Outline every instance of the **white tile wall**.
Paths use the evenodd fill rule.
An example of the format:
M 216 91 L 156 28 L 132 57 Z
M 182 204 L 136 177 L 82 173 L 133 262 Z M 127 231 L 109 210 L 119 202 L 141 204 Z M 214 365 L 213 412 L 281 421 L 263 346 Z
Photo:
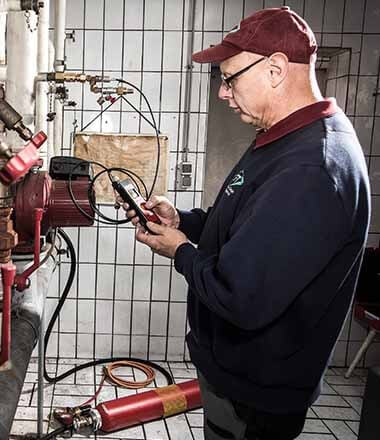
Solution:
M 228 32 L 233 28 L 240 22 L 243 17 L 243 4 L 244 4 L 243 0 L 226 0 L 224 8 L 224 18 L 223 16 L 224 24 L 224 30 Z
M 142 50 L 143 46 L 142 41 L 143 32 L 138 30 L 133 30 L 129 31 L 124 31 L 124 70 L 128 71 L 131 70 L 141 70 L 142 56 Z M 135 81 L 132 82 L 135 84 Z
M 102 31 L 98 30 L 87 30 L 85 33 L 85 41 L 84 64 L 84 70 L 102 70 L 102 61 L 103 42 L 104 36 Z
M 143 300 L 148 300 L 150 297 L 150 290 L 151 282 L 152 266 L 136 266 L 134 272 L 134 286 L 133 295 L 134 299 Z
M 144 72 L 143 77 L 142 86 L 145 94 L 149 102 L 153 112 L 157 112 L 159 110 L 160 102 L 160 90 L 161 76 L 160 72 Z M 144 104 L 143 109 L 148 112 L 148 107 Z
M 153 270 L 153 276 L 152 295 L 152 299 L 157 300 L 167 301 L 169 297 L 169 289 L 170 275 L 171 267 L 155 266 Z
M 126 300 L 131 299 L 132 284 L 133 270 L 132 266 L 116 266 L 115 277 L 115 299 Z
M 71 39 L 66 39 L 66 65 L 68 70 L 82 70 L 83 60 L 84 56 L 83 51 L 83 30 L 75 29 L 75 42 Z M 74 84 L 69 86 L 72 87 Z
M 151 334 L 158 336 L 166 336 L 167 332 L 167 324 L 168 306 L 168 302 L 153 302 L 151 306 L 151 311 L 150 330 Z
M 124 1 L 122 0 L 105 0 L 105 29 L 122 29 L 123 25 Z M 128 9 L 130 8 L 125 8 Z
M 102 228 L 102 226 L 99 230 L 98 254 L 98 263 L 115 263 L 115 244 L 116 230 L 113 228 Z
M 122 66 L 122 57 L 121 55 L 122 51 L 122 47 L 123 35 L 122 31 L 115 30 L 113 31 L 105 31 L 104 36 L 104 70 L 120 70 Z
M 223 0 L 209 0 L 205 2 L 204 11 L 204 31 L 222 31 L 223 13 Z
M 183 22 L 183 9 L 184 5 L 183 2 L 176 0 L 165 0 L 164 23 L 164 30 L 177 30 L 181 31 Z M 186 19 L 184 23 L 187 23 Z
M 180 91 L 180 77 L 181 77 L 180 73 L 167 72 L 162 74 L 162 95 L 164 99 L 161 104 L 161 110 L 164 111 L 173 112 L 178 111 Z
M 131 352 L 135 354 L 135 356 L 147 359 L 148 355 L 148 337 L 146 336 L 135 335 L 131 340 Z
M 77 317 L 76 308 L 76 300 L 69 298 L 66 301 L 64 306 L 61 311 L 60 316 L 60 331 L 65 332 L 76 332 L 76 321 Z
M 113 305 L 111 301 L 100 300 L 96 300 L 96 318 L 95 316 L 96 325 L 95 329 L 96 333 L 102 333 L 111 334 L 112 332 Z
M 66 28 L 83 28 L 84 18 L 84 0 L 67 0 L 66 7 Z M 56 2 L 50 2 L 53 4 Z
M 346 0 L 345 9 L 344 23 L 343 32 L 362 32 L 362 25 L 363 15 L 365 8 L 364 9 L 365 0 Z
M 100 358 L 105 357 L 110 357 L 112 352 L 112 335 L 97 334 L 95 340 L 95 356 Z
M 357 96 L 357 100 L 356 115 L 365 116 L 373 114 L 375 103 L 375 99 L 373 93 L 376 88 L 377 79 L 374 77 L 360 76 L 358 82 Z
M 181 71 L 181 66 L 185 66 L 187 60 L 186 58 L 182 59 L 183 55 L 181 50 L 182 48 L 182 42 L 183 34 L 186 38 L 184 40 L 185 44 L 187 41 L 188 33 L 184 34 L 179 31 L 175 31 L 171 32 L 164 32 L 164 41 L 163 46 L 164 50 L 163 57 L 163 69 L 167 71 Z
M 336 0 L 333 2 L 326 2 L 325 5 L 323 27 L 324 32 L 338 32 L 338 33 L 342 31 L 343 17 L 345 0 Z
M 366 2 L 365 15 L 364 28 L 364 32 L 369 33 L 377 33 L 379 32 L 378 23 L 378 18 L 380 14 L 380 5 L 378 1 L 376 0 L 367 0 Z
M 97 298 L 102 299 L 107 299 L 112 300 L 114 291 L 113 287 L 115 278 L 115 269 L 113 265 L 98 264 L 97 281 Z
M 94 331 L 95 311 L 95 305 L 94 301 L 90 300 L 83 300 L 78 302 L 78 333 L 91 333 Z
M 161 58 L 162 42 L 162 31 L 154 30 L 150 31 L 144 31 L 143 54 L 143 67 L 144 71 L 161 71 L 162 56 Z
M 85 27 L 88 29 L 102 29 L 103 27 L 104 2 L 105 0 L 91 0 L 91 2 L 86 1 Z M 73 10 L 75 7 L 73 4 Z

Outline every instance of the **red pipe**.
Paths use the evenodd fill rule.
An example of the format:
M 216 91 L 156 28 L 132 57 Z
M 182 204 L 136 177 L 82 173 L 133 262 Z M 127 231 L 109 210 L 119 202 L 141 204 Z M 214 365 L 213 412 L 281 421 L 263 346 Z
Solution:
M 101 431 L 110 432 L 156 419 L 169 416 L 202 406 L 198 380 L 194 379 L 177 385 L 172 385 L 165 387 L 158 388 L 154 390 L 101 403 L 95 407 L 101 418 Z
M 16 289 L 19 291 L 25 290 L 28 286 L 28 279 L 31 274 L 39 267 L 40 263 L 40 247 L 41 225 L 44 210 L 41 208 L 37 208 L 34 210 L 35 216 L 35 223 L 34 246 L 34 260 L 33 265 L 28 268 L 21 274 L 16 275 L 15 280 Z
M 9 262 L 1 265 L 2 282 L 3 292 L 2 326 L 1 342 L 0 365 L 0 370 L 11 369 L 10 355 L 11 343 L 11 291 L 14 281 L 16 270 L 16 266 L 11 262 Z

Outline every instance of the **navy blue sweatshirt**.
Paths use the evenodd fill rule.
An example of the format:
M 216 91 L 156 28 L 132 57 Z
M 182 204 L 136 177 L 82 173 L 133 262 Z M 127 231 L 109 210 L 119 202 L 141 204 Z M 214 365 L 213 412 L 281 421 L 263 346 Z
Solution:
M 212 208 L 205 212 L 199 209 L 180 213 L 180 228 L 197 247 L 187 242 L 178 248 L 175 257 L 175 268 L 184 275 L 189 286 L 188 299 L 188 316 L 190 327 L 187 342 L 192 360 L 209 382 L 227 396 L 257 409 L 274 413 L 302 412 L 318 397 L 322 378 L 351 305 L 368 231 L 370 207 L 370 200 L 367 170 L 361 147 L 350 122 L 331 99 L 298 110 L 257 138 L 256 144 L 251 145 L 227 178 Z

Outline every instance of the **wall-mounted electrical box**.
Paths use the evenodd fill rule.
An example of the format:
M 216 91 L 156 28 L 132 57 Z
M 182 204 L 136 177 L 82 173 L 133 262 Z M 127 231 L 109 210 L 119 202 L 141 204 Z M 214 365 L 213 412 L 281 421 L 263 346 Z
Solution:
M 183 161 L 177 165 L 176 182 L 176 189 L 179 190 L 184 190 L 190 188 L 192 184 L 192 164 L 191 162 Z

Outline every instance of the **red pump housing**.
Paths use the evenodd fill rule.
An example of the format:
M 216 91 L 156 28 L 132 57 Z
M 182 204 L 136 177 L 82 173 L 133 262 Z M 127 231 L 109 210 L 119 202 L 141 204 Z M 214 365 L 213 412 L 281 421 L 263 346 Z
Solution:
M 43 209 L 43 215 L 41 225 L 41 234 L 45 235 L 50 228 L 58 227 L 81 226 L 91 226 L 94 222 L 94 213 L 89 200 L 89 187 L 90 183 L 88 178 L 78 178 L 71 182 L 72 192 L 76 202 L 79 206 L 87 215 L 83 214 L 74 203 L 69 193 L 68 180 L 53 180 L 47 172 L 39 171 L 35 173 L 30 173 L 21 181 L 17 185 L 14 210 L 15 229 L 19 236 L 19 241 L 28 241 L 33 240 L 34 232 L 33 212 L 37 208 Z

